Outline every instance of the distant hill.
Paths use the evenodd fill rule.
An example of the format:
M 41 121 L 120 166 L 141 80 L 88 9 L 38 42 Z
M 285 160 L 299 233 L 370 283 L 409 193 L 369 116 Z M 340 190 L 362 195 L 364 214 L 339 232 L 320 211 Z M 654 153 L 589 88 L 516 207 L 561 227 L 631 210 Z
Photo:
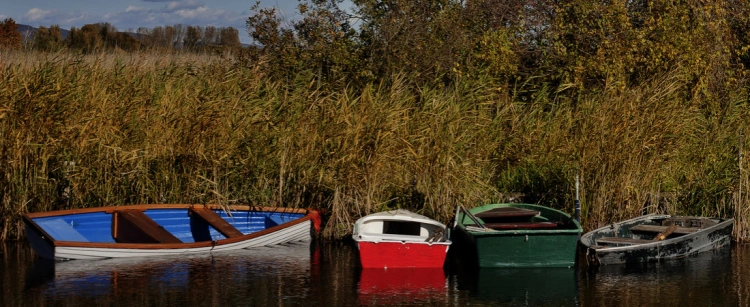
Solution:
M 22 24 L 18 24 L 18 32 L 22 34 L 23 40 L 32 40 L 38 28 L 27 25 Z M 61 35 L 64 40 L 67 36 L 70 30 L 64 29 L 60 29 Z

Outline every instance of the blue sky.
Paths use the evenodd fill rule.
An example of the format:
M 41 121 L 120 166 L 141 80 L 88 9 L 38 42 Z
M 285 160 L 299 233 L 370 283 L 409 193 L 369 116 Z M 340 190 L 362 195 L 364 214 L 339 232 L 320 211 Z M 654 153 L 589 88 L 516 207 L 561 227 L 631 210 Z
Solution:
M 150 28 L 178 24 L 200 26 L 233 27 L 239 30 L 242 43 L 251 43 L 246 30 L 245 23 L 250 14 L 250 9 L 258 0 L 126 0 L 114 1 L 92 0 L 0 0 L 0 21 L 10 17 L 19 24 L 24 24 L 36 27 L 58 25 L 64 29 L 79 28 L 86 24 L 104 22 L 108 22 L 121 31 L 134 30 L 140 27 Z M 298 17 L 296 13 L 297 0 L 260 0 L 261 7 L 276 7 L 285 20 L 293 20 Z

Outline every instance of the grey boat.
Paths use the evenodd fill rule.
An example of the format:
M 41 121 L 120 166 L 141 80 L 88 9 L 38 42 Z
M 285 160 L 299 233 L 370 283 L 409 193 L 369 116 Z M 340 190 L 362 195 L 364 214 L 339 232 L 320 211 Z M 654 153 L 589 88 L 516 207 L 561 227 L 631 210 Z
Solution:
M 734 219 L 730 218 L 714 218 L 649 214 L 596 229 L 583 235 L 580 240 L 587 263 L 595 265 L 628 263 L 647 262 L 653 262 L 668 259 L 681 258 L 729 245 L 730 243 Z

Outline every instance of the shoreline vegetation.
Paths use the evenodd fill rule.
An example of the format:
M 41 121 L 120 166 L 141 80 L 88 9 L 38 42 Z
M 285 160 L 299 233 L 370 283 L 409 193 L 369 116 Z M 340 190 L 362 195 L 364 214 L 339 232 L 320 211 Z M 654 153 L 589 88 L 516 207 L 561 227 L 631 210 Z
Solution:
M 323 237 L 335 240 L 348 235 L 357 217 L 389 208 L 403 207 L 448 223 L 458 205 L 470 207 L 493 202 L 516 201 L 538 203 L 573 213 L 575 175 L 581 175 L 582 220 L 587 230 L 646 212 L 667 212 L 737 218 L 735 240 L 746 239 L 748 191 L 747 174 L 739 172 L 739 143 L 747 140 L 739 131 L 750 118 L 746 101 L 729 104 L 721 122 L 680 99 L 678 77 L 669 74 L 638 87 L 583 95 L 572 105 L 538 96 L 533 100 L 514 99 L 478 82 L 465 82 L 449 88 L 412 88 L 401 78 L 355 90 L 328 92 L 317 89 L 313 78 L 299 80 L 300 86 L 291 89 L 267 79 L 259 69 L 214 56 L 139 54 L 113 54 L 85 55 L 17 52 L 2 54 L 0 89 L 0 124 L 2 176 L 1 240 L 15 240 L 23 237 L 22 213 L 72 208 L 145 203 L 208 203 L 324 208 L 329 216 Z
M 521 2 L 515 1 L 356 1 L 356 18 L 338 8 L 337 1 L 302 1 L 299 21 L 283 21 L 274 9 L 254 6 L 246 28 L 258 46 L 197 52 L 167 48 L 123 50 L 111 40 L 107 25 L 91 26 L 91 48 L 77 48 L 75 44 L 56 44 L 54 49 L 7 50 L 0 47 L 0 241 L 23 238 L 22 213 L 94 206 L 159 203 L 240 204 L 315 208 L 326 210 L 325 239 L 340 239 L 349 235 L 358 216 L 401 207 L 449 224 L 457 206 L 471 207 L 498 202 L 534 203 L 574 213 L 575 178 L 579 176 L 584 231 L 649 212 L 736 218 L 733 239 L 739 243 L 750 239 L 750 204 L 746 148 L 749 124 L 750 1 L 630 1 L 613 3 L 590 0 Z

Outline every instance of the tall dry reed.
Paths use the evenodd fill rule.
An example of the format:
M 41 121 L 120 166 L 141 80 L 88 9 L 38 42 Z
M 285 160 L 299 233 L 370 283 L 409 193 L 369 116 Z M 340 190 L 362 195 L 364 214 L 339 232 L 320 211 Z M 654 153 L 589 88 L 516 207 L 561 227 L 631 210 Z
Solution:
M 580 175 L 582 183 L 583 222 L 588 229 L 646 212 L 668 211 L 674 213 L 734 216 L 742 221 L 735 235 L 738 240 L 747 237 L 747 185 L 739 186 L 738 129 L 747 125 L 748 106 L 745 92 L 734 92 L 726 103 L 690 100 L 684 95 L 685 81 L 676 72 L 630 88 L 612 88 L 568 98 L 565 88 L 544 88 L 530 95 L 513 96 L 514 92 L 490 87 L 482 80 L 462 80 L 449 87 L 417 87 L 404 75 L 380 83 L 333 91 L 319 88 L 314 78 L 302 75 L 286 84 L 269 81 L 259 69 L 221 58 L 147 54 L 114 54 L 90 56 L 16 53 L 0 56 L 0 151 L 0 208 L 1 240 L 22 237 L 20 216 L 27 212 L 69 208 L 140 203 L 248 203 L 256 205 L 324 208 L 329 213 L 325 236 L 336 239 L 350 233 L 352 224 L 361 215 L 396 207 L 407 208 L 448 223 L 458 205 L 471 207 L 486 203 L 512 200 L 534 202 L 573 212 L 574 176 Z

